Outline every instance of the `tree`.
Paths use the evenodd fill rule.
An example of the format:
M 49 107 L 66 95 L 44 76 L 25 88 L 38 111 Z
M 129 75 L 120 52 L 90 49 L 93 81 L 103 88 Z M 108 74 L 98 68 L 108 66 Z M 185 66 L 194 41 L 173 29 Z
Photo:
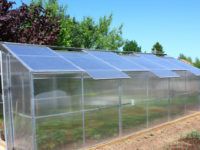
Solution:
M 123 46 L 123 51 L 128 52 L 141 52 L 141 47 L 139 46 L 138 45 L 136 41 L 126 41 L 124 47 Z
M 94 19 L 90 17 L 86 17 L 79 21 L 67 14 L 66 13 L 66 7 L 59 5 L 58 0 L 32 0 L 30 5 L 23 4 L 18 9 L 12 9 L 13 2 L 7 2 L 7 0 L 0 0 L 0 31 L 1 35 L 0 40 L 3 41 L 29 43 L 39 44 L 54 45 L 73 47 L 90 48 L 99 49 L 116 50 L 120 48 L 124 43 L 122 36 L 122 25 L 116 28 L 111 27 L 113 15 L 101 17 L 97 23 Z
M 196 58 L 194 63 L 193 63 L 195 67 L 196 67 L 200 68 L 200 62 L 199 58 Z
M 49 14 L 52 14 L 51 10 L 45 9 L 40 5 L 36 5 L 33 3 L 29 4 L 31 5 L 21 4 L 23 5 L 18 8 L 14 9 L 11 9 L 13 4 L 15 4 L 13 2 L 9 2 L 6 0 L 1 0 L 0 3 L 0 34 L 1 32 L 0 40 L 2 41 L 17 42 L 24 43 L 39 44 L 54 45 L 57 40 L 58 35 L 60 30 L 59 25 L 59 18 L 57 17 L 53 17 Z
M 153 45 L 152 49 L 152 53 L 155 53 L 157 55 L 163 55 L 165 53 L 163 49 L 163 46 L 158 42 L 157 42 Z
M 192 63 L 192 58 L 190 57 L 185 56 L 184 54 L 180 54 L 178 58 L 178 59 L 185 60 L 190 63 L 192 64 L 193 62 Z
M 65 17 L 61 22 L 61 31 L 59 36 L 58 45 L 61 45 L 73 47 L 90 48 L 99 49 L 116 50 L 120 48 L 123 44 L 124 42 L 122 36 L 122 26 L 121 26 L 117 28 L 111 28 L 112 18 L 112 14 L 108 17 L 105 16 L 100 18 L 98 22 L 96 22 L 90 17 L 84 17 L 82 21 L 78 21 L 74 18 L 72 18 L 69 16 Z

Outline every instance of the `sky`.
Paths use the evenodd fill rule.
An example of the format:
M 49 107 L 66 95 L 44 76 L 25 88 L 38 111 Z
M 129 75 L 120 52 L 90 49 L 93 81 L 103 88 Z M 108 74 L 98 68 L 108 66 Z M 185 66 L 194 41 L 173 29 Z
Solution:
M 97 22 L 99 17 L 111 14 L 113 14 L 113 20 L 112 27 L 117 27 L 123 23 L 123 38 L 130 40 L 136 40 L 141 47 L 143 51 L 150 52 L 152 47 L 155 42 L 160 42 L 163 46 L 166 53 L 171 56 L 176 57 L 181 53 L 182 53 L 193 58 L 200 57 L 200 0 L 59 0 L 59 4 L 67 6 L 67 13 L 75 17 L 80 20 L 85 16 L 92 16 Z M 29 4 L 30 0 L 16 0 L 17 5 L 20 5 L 22 1 Z

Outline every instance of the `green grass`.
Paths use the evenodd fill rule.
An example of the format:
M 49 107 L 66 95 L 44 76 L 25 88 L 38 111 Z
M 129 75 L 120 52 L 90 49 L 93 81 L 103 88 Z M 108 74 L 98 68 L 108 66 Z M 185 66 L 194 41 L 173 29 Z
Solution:
M 187 138 L 194 138 L 200 140 L 200 132 L 198 131 L 193 131 L 189 133 L 184 137 Z

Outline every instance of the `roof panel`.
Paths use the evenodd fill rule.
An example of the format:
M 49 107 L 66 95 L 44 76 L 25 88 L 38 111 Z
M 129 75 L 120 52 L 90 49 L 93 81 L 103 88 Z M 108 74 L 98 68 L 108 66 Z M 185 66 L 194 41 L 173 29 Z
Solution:
M 129 76 L 113 67 L 106 63 L 86 53 L 82 52 L 57 52 L 65 58 L 69 60 L 78 66 L 86 71 L 89 75 L 95 79 L 107 79 L 124 78 L 129 78 Z
M 15 54 L 19 56 L 23 55 L 30 56 L 43 56 L 54 57 L 55 55 L 55 53 L 53 52 L 48 48 L 44 46 L 31 45 L 23 44 L 19 44 L 5 43 L 4 45 L 8 48 Z
M 197 76 L 200 76 L 200 69 L 197 68 L 191 65 L 185 63 L 181 61 L 171 57 L 163 57 L 163 59 L 169 60 L 169 61 L 174 63 L 175 64 L 179 65 L 184 68 L 188 71 L 192 73 Z
M 180 77 L 178 74 L 169 70 L 151 70 L 152 74 L 153 73 L 160 78 L 169 78 Z
M 39 72 L 44 71 L 48 72 L 52 71 L 56 71 L 71 72 L 82 71 L 81 69 L 77 67 L 72 63 L 63 59 L 56 53 L 52 50 L 46 47 L 42 46 L 31 45 L 23 44 L 19 44 L 5 43 L 3 44 L 2 44 L 7 50 L 23 64 L 24 64 L 25 67 L 34 72 Z
M 167 68 L 160 65 L 156 63 L 144 58 L 144 57 L 132 55 L 127 55 L 123 56 L 123 57 L 129 60 L 137 63 L 144 66 L 144 67 L 148 68 L 150 72 L 151 72 L 160 78 L 166 78 L 177 77 L 181 77 L 178 74 L 172 71 Z
M 68 63 L 64 60 L 58 57 L 45 57 L 29 56 L 19 56 L 20 59 L 24 62 L 33 70 L 37 71 L 38 72 L 42 72 L 46 71 L 44 72 L 59 71 L 66 71 L 73 72 L 80 71 L 80 70 L 76 68 L 72 65 L 69 63 Z
M 107 62 L 115 67 L 119 68 L 122 71 L 148 71 L 148 69 L 140 65 L 133 62 L 131 62 L 126 59 L 125 59 L 119 55 L 115 54 L 117 53 L 110 52 L 96 51 L 92 51 L 86 50 L 86 52 L 94 56 L 100 58 L 98 59 L 102 59 L 102 60 Z
M 134 55 L 124 55 L 123 57 L 131 61 L 139 64 L 149 69 L 150 70 L 165 70 L 168 69 L 160 65 L 150 61 L 142 57 Z
M 158 64 L 168 69 L 169 70 L 186 70 L 185 68 L 168 60 L 166 59 L 162 59 L 165 57 L 160 57 L 156 56 L 153 54 L 137 54 L 137 55 L 149 60 Z

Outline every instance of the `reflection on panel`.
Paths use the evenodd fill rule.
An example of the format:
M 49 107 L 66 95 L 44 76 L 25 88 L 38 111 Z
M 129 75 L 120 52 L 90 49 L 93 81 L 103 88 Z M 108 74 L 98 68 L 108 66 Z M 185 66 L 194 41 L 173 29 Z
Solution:
M 90 79 L 86 79 L 84 83 L 84 88 L 85 106 L 84 106 L 86 110 L 89 109 L 93 109 L 106 107 L 115 106 L 119 104 L 119 100 L 118 85 L 118 81 L 116 80 L 111 80 L 97 81 Z
M 36 115 L 39 116 L 51 115 L 51 114 L 55 115 L 57 114 L 71 112 L 80 111 L 81 109 L 81 78 L 70 78 L 66 77 L 64 78 L 58 77 L 54 76 L 56 77 L 52 77 L 45 79 L 35 79 L 34 82 L 35 93 L 35 97 Z

